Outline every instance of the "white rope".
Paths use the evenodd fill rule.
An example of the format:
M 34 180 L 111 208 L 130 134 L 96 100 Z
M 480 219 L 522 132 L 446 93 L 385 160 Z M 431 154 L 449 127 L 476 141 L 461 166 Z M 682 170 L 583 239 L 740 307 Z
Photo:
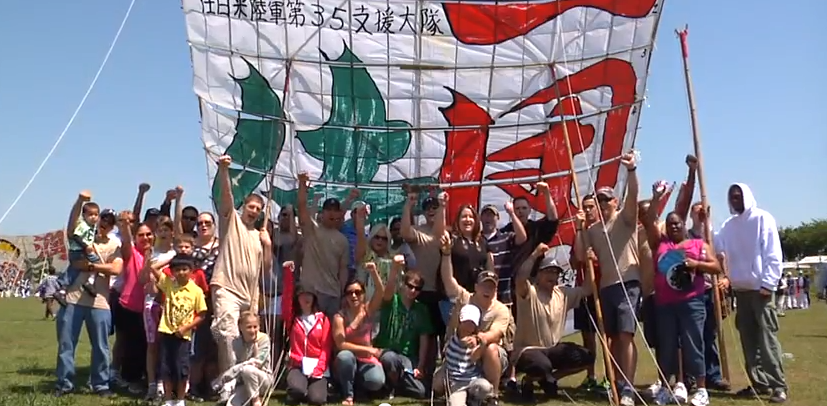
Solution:
M 33 183 L 53 154 L 67 133 L 94 88 L 116 45 L 135 4 L 137 0 L 131 0 L 130 4 L 98 70 L 80 102 L 59 136 L 47 154 L 34 173 L 8 208 L 0 218 L 0 225 L 4 221 Z

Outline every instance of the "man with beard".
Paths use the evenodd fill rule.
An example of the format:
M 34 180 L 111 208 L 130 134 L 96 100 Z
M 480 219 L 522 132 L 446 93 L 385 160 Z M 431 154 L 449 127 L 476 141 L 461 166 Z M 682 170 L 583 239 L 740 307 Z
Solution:
M 264 198 L 255 194 L 248 195 L 243 201 L 240 214 L 236 211 L 229 170 L 232 158 L 226 155 L 218 158 L 218 172 L 216 177 L 220 187 L 220 196 L 217 207 L 219 218 L 219 251 L 210 285 L 214 307 L 214 314 L 211 329 L 218 345 L 219 367 L 222 372 L 227 370 L 233 357 L 232 341 L 238 334 L 238 319 L 242 311 L 250 310 L 257 313 L 259 289 L 259 271 L 272 268 L 272 245 L 269 234 L 266 230 L 257 230 L 255 224 L 264 207 Z M 230 395 L 223 390 L 222 396 Z

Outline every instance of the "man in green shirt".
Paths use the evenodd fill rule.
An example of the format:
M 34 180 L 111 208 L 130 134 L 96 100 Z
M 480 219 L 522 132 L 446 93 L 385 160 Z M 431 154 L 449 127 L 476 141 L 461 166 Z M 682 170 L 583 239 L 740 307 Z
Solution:
M 380 330 L 374 341 L 374 346 L 383 350 L 380 358 L 386 377 L 386 385 L 390 391 L 391 399 L 397 390 L 403 395 L 415 398 L 423 398 L 427 395 L 424 384 L 420 379 L 424 378 L 424 374 L 430 337 L 435 333 L 427 307 L 416 299 L 422 290 L 424 282 L 419 272 L 408 270 L 403 277 L 404 283 L 397 289 L 399 274 L 399 267 L 393 267 L 389 275 L 380 315 Z

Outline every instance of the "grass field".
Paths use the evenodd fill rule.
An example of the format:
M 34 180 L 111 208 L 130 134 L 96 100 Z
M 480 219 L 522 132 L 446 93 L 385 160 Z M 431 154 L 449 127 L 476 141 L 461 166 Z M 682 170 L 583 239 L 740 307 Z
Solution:
M 55 399 L 51 394 L 54 382 L 55 354 L 56 349 L 54 322 L 42 320 L 42 307 L 36 299 L 0 299 L 0 380 L 0 406 L 10 405 L 19 406 L 97 406 L 102 404 L 123 405 L 144 405 L 144 401 L 122 396 L 107 401 L 84 393 Z M 827 306 L 822 301 L 809 310 L 790 311 L 781 321 L 781 330 L 780 334 L 784 352 L 793 354 L 793 358 L 785 360 L 786 375 L 790 386 L 790 399 L 786 404 L 800 406 L 817 406 L 827 400 L 827 363 L 823 357 L 827 351 Z M 740 349 L 731 319 L 727 319 L 724 327 L 728 344 L 733 388 L 739 389 L 747 384 Z M 599 405 L 608 404 L 605 400 L 590 398 L 571 389 L 582 381 L 582 376 L 576 376 L 560 383 L 569 398 L 545 401 L 544 406 L 576 404 L 581 405 Z M 84 331 L 77 354 L 78 375 L 76 381 L 77 387 L 83 387 L 88 377 L 89 347 Z M 639 363 L 638 382 L 642 384 L 653 382 L 656 376 L 653 362 L 647 353 L 641 352 Z M 728 394 L 712 392 L 712 404 L 729 406 L 762 404 L 756 399 L 735 399 Z M 392 403 L 399 404 L 420 404 L 421 402 L 397 398 Z

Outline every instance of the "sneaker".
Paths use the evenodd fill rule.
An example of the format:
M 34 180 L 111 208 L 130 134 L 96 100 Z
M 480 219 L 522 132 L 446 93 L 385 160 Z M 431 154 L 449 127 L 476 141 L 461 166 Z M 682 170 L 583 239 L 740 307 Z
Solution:
M 511 378 L 506 381 L 504 385 L 503 385 L 505 389 L 505 393 L 509 396 L 515 396 L 513 397 L 519 396 L 520 392 L 520 388 L 518 383 L 516 379 Z
M 195 389 L 191 389 L 186 395 L 186 399 L 196 403 L 201 403 L 205 401 L 204 397 L 201 396 Z
M 657 393 L 653 397 L 653 403 L 657 405 L 667 405 L 673 403 L 672 395 L 668 389 L 669 387 L 661 386 Z
M 655 399 L 659 394 L 663 388 L 663 386 L 660 380 L 657 381 L 649 386 L 643 391 L 643 395 L 649 398 Z
M 155 385 L 156 387 L 155 393 L 158 398 L 163 398 L 165 393 L 164 386 L 162 381 L 158 381 Z M 189 392 L 189 388 L 187 388 L 187 392 Z
M 787 394 L 786 390 L 782 389 L 777 389 L 775 390 L 774 390 L 769 400 L 770 403 L 785 403 L 787 400 Z
M 611 386 L 607 378 L 604 377 L 602 381 L 593 389 L 593 393 L 594 392 L 600 395 L 608 395 L 611 391 Z
M 546 381 L 539 383 L 542 389 L 546 395 L 552 397 L 557 397 L 559 388 L 556 380 L 554 381 Z
M 145 389 L 143 387 L 140 383 L 131 383 L 127 385 L 127 390 L 130 394 L 135 395 L 140 395 L 145 393 Z
M 731 390 L 731 386 L 729 382 L 723 379 L 707 383 L 707 390 L 714 390 L 719 391 L 728 392 Z
M 95 392 L 95 396 L 96 395 L 102 398 L 112 398 L 116 396 L 115 393 L 107 389 L 103 389 L 105 390 L 100 390 Z
M 766 395 L 771 395 L 771 392 L 769 388 L 760 388 L 762 387 L 757 388 L 749 386 L 736 392 L 735 395 L 739 397 L 743 397 L 752 398 L 757 396 Z
M 682 404 L 683 403 L 687 403 L 688 399 L 688 392 L 686 387 L 683 383 L 679 382 L 673 387 L 674 397 L 677 402 Z
M 621 393 L 620 398 L 620 406 L 635 406 L 635 395 L 633 390 L 624 387 Z
M 583 381 L 578 387 L 577 389 L 581 391 L 590 392 L 594 390 L 598 385 L 598 384 L 595 378 L 591 377 L 586 377 Z
M 55 389 L 54 393 L 53 391 L 53 396 L 56 397 L 62 397 L 68 395 L 70 395 L 73 391 L 70 389 Z
M 110 383 L 119 388 L 127 388 L 129 385 L 129 383 L 125 381 L 121 378 L 120 372 L 117 370 L 110 370 Z
M 707 390 L 702 387 L 694 392 L 690 400 L 690 404 L 693 406 L 708 406 L 710 402 Z

